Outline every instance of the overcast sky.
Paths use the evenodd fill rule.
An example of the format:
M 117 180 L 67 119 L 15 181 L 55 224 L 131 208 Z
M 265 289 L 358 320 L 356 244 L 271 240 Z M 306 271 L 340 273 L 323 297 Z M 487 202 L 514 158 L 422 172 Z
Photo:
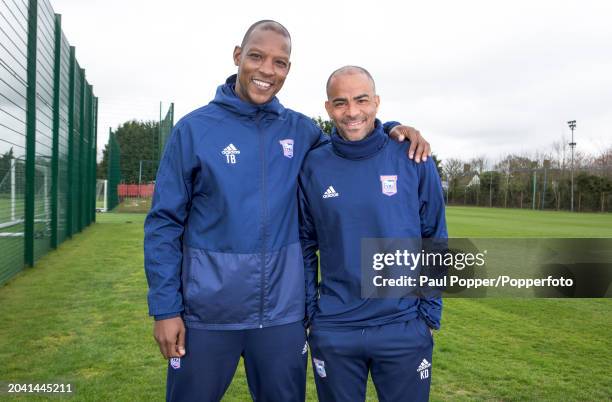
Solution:
M 278 97 L 284 105 L 311 116 L 326 116 L 324 83 L 331 71 L 347 63 L 363 66 L 373 74 L 381 100 L 380 119 L 397 120 L 420 129 L 441 159 L 482 155 L 493 161 L 506 154 L 549 150 L 550 144 L 570 135 L 566 121 L 577 120 L 576 138 L 578 150 L 595 154 L 612 143 L 612 2 L 608 1 L 382 1 L 253 1 L 69 0 L 50 0 L 56 12 L 62 14 L 62 27 L 99 99 L 99 154 L 107 140 L 108 129 L 130 119 L 159 119 L 159 101 L 175 103 L 175 120 L 212 100 L 216 87 L 235 71 L 231 53 L 250 24 L 261 19 L 275 19 L 287 27 L 293 38 L 292 69 Z

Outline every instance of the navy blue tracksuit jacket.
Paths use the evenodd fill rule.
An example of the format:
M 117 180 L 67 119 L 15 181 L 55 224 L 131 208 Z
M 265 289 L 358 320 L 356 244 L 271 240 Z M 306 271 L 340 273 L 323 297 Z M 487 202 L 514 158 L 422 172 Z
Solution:
M 359 327 L 375 326 L 408 321 L 419 316 L 432 328 L 439 329 L 442 309 L 442 298 L 429 298 L 361 299 L 361 284 L 360 247 L 362 238 L 447 238 L 443 196 L 439 176 L 432 157 L 420 165 L 405 157 L 408 144 L 390 141 L 377 120 L 374 132 L 361 141 L 351 142 L 342 139 L 334 129 L 330 142 L 315 149 L 307 155 L 299 178 L 300 198 L 300 231 L 306 271 L 306 291 L 308 318 L 315 328 Z M 318 249 L 320 254 L 320 268 L 322 279 L 318 284 Z
M 297 177 L 306 152 L 325 137 L 310 118 L 282 106 L 276 97 L 264 105 L 255 105 L 242 101 L 234 92 L 235 76 L 231 76 L 225 85 L 219 86 L 214 101 L 182 118 L 176 125 L 167 145 L 158 172 L 152 206 L 145 223 L 145 266 L 149 287 L 148 297 L 150 314 L 160 319 L 182 314 L 186 325 L 193 328 L 214 329 L 249 329 L 284 324 L 302 320 L 304 316 L 303 262 L 298 234 L 297 203 Z

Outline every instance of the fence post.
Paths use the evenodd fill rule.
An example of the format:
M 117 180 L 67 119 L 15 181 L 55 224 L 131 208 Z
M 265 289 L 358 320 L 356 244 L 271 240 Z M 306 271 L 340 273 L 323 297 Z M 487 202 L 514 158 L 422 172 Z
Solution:
M 93 112 L 94 110 L 93 123 L 93 150 L 92 173 L 92 183 L 97 182 L 97 130 L 98 108 L 98 97 L 93 97 L 94 105 Z M 96 188 L 95 184 L 92 199 L 92 206 L 91 210 L 92 218 L 91 217 L 92 222 L 96 222 Z
M 26 116 L 26 158 L 25 177 L 26 181 L 25 192 L 24 257 L 24 261 L 27 266 L 33 266 L 34 262 L 34 207 L 35 178 L 36 114 L 36 74 L 37 40 L 38 0 L 28 0 L 28 35 L 27 58 L 27 93 Z
M 112 178 L 112 168 L 114 155 L 113 138 L 113 133 L 111 128 L 109 126 L 109 137 L 107 151 L 107 175 L 108 185 L 113 185 L 114 182 Z M 114 198 L 115 193 L 111 191 L 110 193 L 113 198 L 109 201 L 108 196 L 109 193 L 107 189 L 107 197 L 106 195 L 107 203 L 107 212 L 115 207 Z
M 76 66 L 75 53 L 75 47 L 70 45 L 69 90 L 68 124 L 68 172 L 67 197 L 66 220 L 66 233 L 67 237 L 71 237 L 74 231 L 73 209 L 74 207 L 74 190 L 73 188 L 74 184 L 73 180 L 74 170 L 74 119 L 75 109 L 74 105 L 75 101 L 75 70 Z
M 61 15 L 55 13 L 55 34 L 54 69 L 53 117 L 53 133 L 52 148 L 51 171 L 51 247 L 55 249 L 58 244 L 58 189 L 59 167 L 59 124 L 60 82 L 61 48 Z
M 86 107 L 85 112 L 86 121 L 85 122 L 84 137 L 86 141 L 86 146 L 84 153 L 85 163 L 83 167 L 84 185 L 82 196 L 83 208 L 83 228 L 89 225 L 91 216 L 90 209 L 90 201 L 91 185 L 90 166 L 92 157 L 91 150 L 92 130 L 91 132 L 92 124 L 91 126 L 93 105 L 92 98 L 92 86 L 85 82 L 86 86 L 85 95 L 86 93 L 85 102 Z
M 83 68 L 79 68 L 80 90 L 79 123 L 79 151 L 77 157 L 78 163 L 78 171 L 77 188 L 79 192 L 77 193 L 78 197 L 77 204 L 77 231 L 80 232 L 83 227 L 83 218 L 82 220 L 83 212 L 83 172 L 84 166 L 83 162 L 84 146 L 84 118 L 85 102 L 84 104 L 85 96 L 85 71 Z
M 92 221 L 92 200 L 96 198 L 91 196 L 95 194 L 95 177 L 92 183 L 92 163 L 94 159 L 93 148 L 93 111 L 94 107 L 93 94 L 93 88 L 91 84 L 88 84 L 88 105 L 89 103 L 88 112 L 88 148 L 87 152 L 88 158 L 88 163 L 85 170 L 88 191 L 87 192 L 87 197 L 85 201 L 86 209 L 85 214 L 88 227 Z

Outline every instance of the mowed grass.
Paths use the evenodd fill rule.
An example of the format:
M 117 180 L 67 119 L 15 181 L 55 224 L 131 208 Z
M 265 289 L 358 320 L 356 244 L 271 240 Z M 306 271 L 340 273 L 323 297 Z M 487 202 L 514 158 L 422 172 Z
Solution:
M 447 212 L 447 220 L 450 237 L 538 237 L 547 238 L 551 237 L 576 238 L 612 237 L 612 213 L 577 213 L 553 211 L 536 211 L 525 209 L 486 208 L 476 207 L 448 207 Z
M 35 268 L 26 270 L 0 289 L 0 382 L 74 382 L 76 401 L 147 401 L 164 399 L 166 362 L 162 359 L 152 337 L 152 320 L 147 317 L 146 294 L 147 287 L 143 270 L 142 237 L 143 214 L 104 214 L 97 217 L 98 222 L 41 259 Z M 610 352 L 612 348 L 612 301 L 608 299 L 537 299 L 525 300 L 503 299 L 446 299 L 442 330 L 436 334 L 432 376 L 432 400 L 509 400 L 600 401 L 612 399 Z M 450 207 L 447 212 L 450 236 L 612 237 L 612 214 L 578 214 L 475 208 Z M 231 401 L 249 400 L 244 370 L 240 366 L 224 400 Z M 311 371 L 309 366 L 307 400 L 317 400 Z M 368 400 L 377 400 L 372 384 L 368 388 Z M 12 397 L 8 400 L 42 399 L 41 397 Z

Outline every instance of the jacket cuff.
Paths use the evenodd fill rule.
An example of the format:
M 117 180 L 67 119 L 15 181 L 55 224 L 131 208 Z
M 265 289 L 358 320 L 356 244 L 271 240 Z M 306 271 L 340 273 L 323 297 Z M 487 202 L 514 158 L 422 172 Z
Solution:
M 419 315 L 431 329 L 435 330 L 439 330 L 440 328 L 440 322 L 434 322 L 431 318 L 426 315 L 422 313 L 419 314 Z
M 436 315 L 437 310 L 430 309 L 423 303 L 421 303 L 418 308 L 418 313 L 419 317 L 423 319 L 430 328 L 435 330 L 439 330 L 441 326 L 440 319 L 441 317 L 439 311 Z M 433 313 L 434 314 L 430 314 L 430 312 Z
M 394 127 L 401 125 L 401 123 L 396 121 L 388 121 L 390 122 L 385 122 L 383 125 L 383 130 L 388 136 Z
M 156 322 L 157 321 L 158 321 L 172 318 L 181 316 L 181 312 L 176 312 L 174 313 L 162 314 L 154 316 Z

